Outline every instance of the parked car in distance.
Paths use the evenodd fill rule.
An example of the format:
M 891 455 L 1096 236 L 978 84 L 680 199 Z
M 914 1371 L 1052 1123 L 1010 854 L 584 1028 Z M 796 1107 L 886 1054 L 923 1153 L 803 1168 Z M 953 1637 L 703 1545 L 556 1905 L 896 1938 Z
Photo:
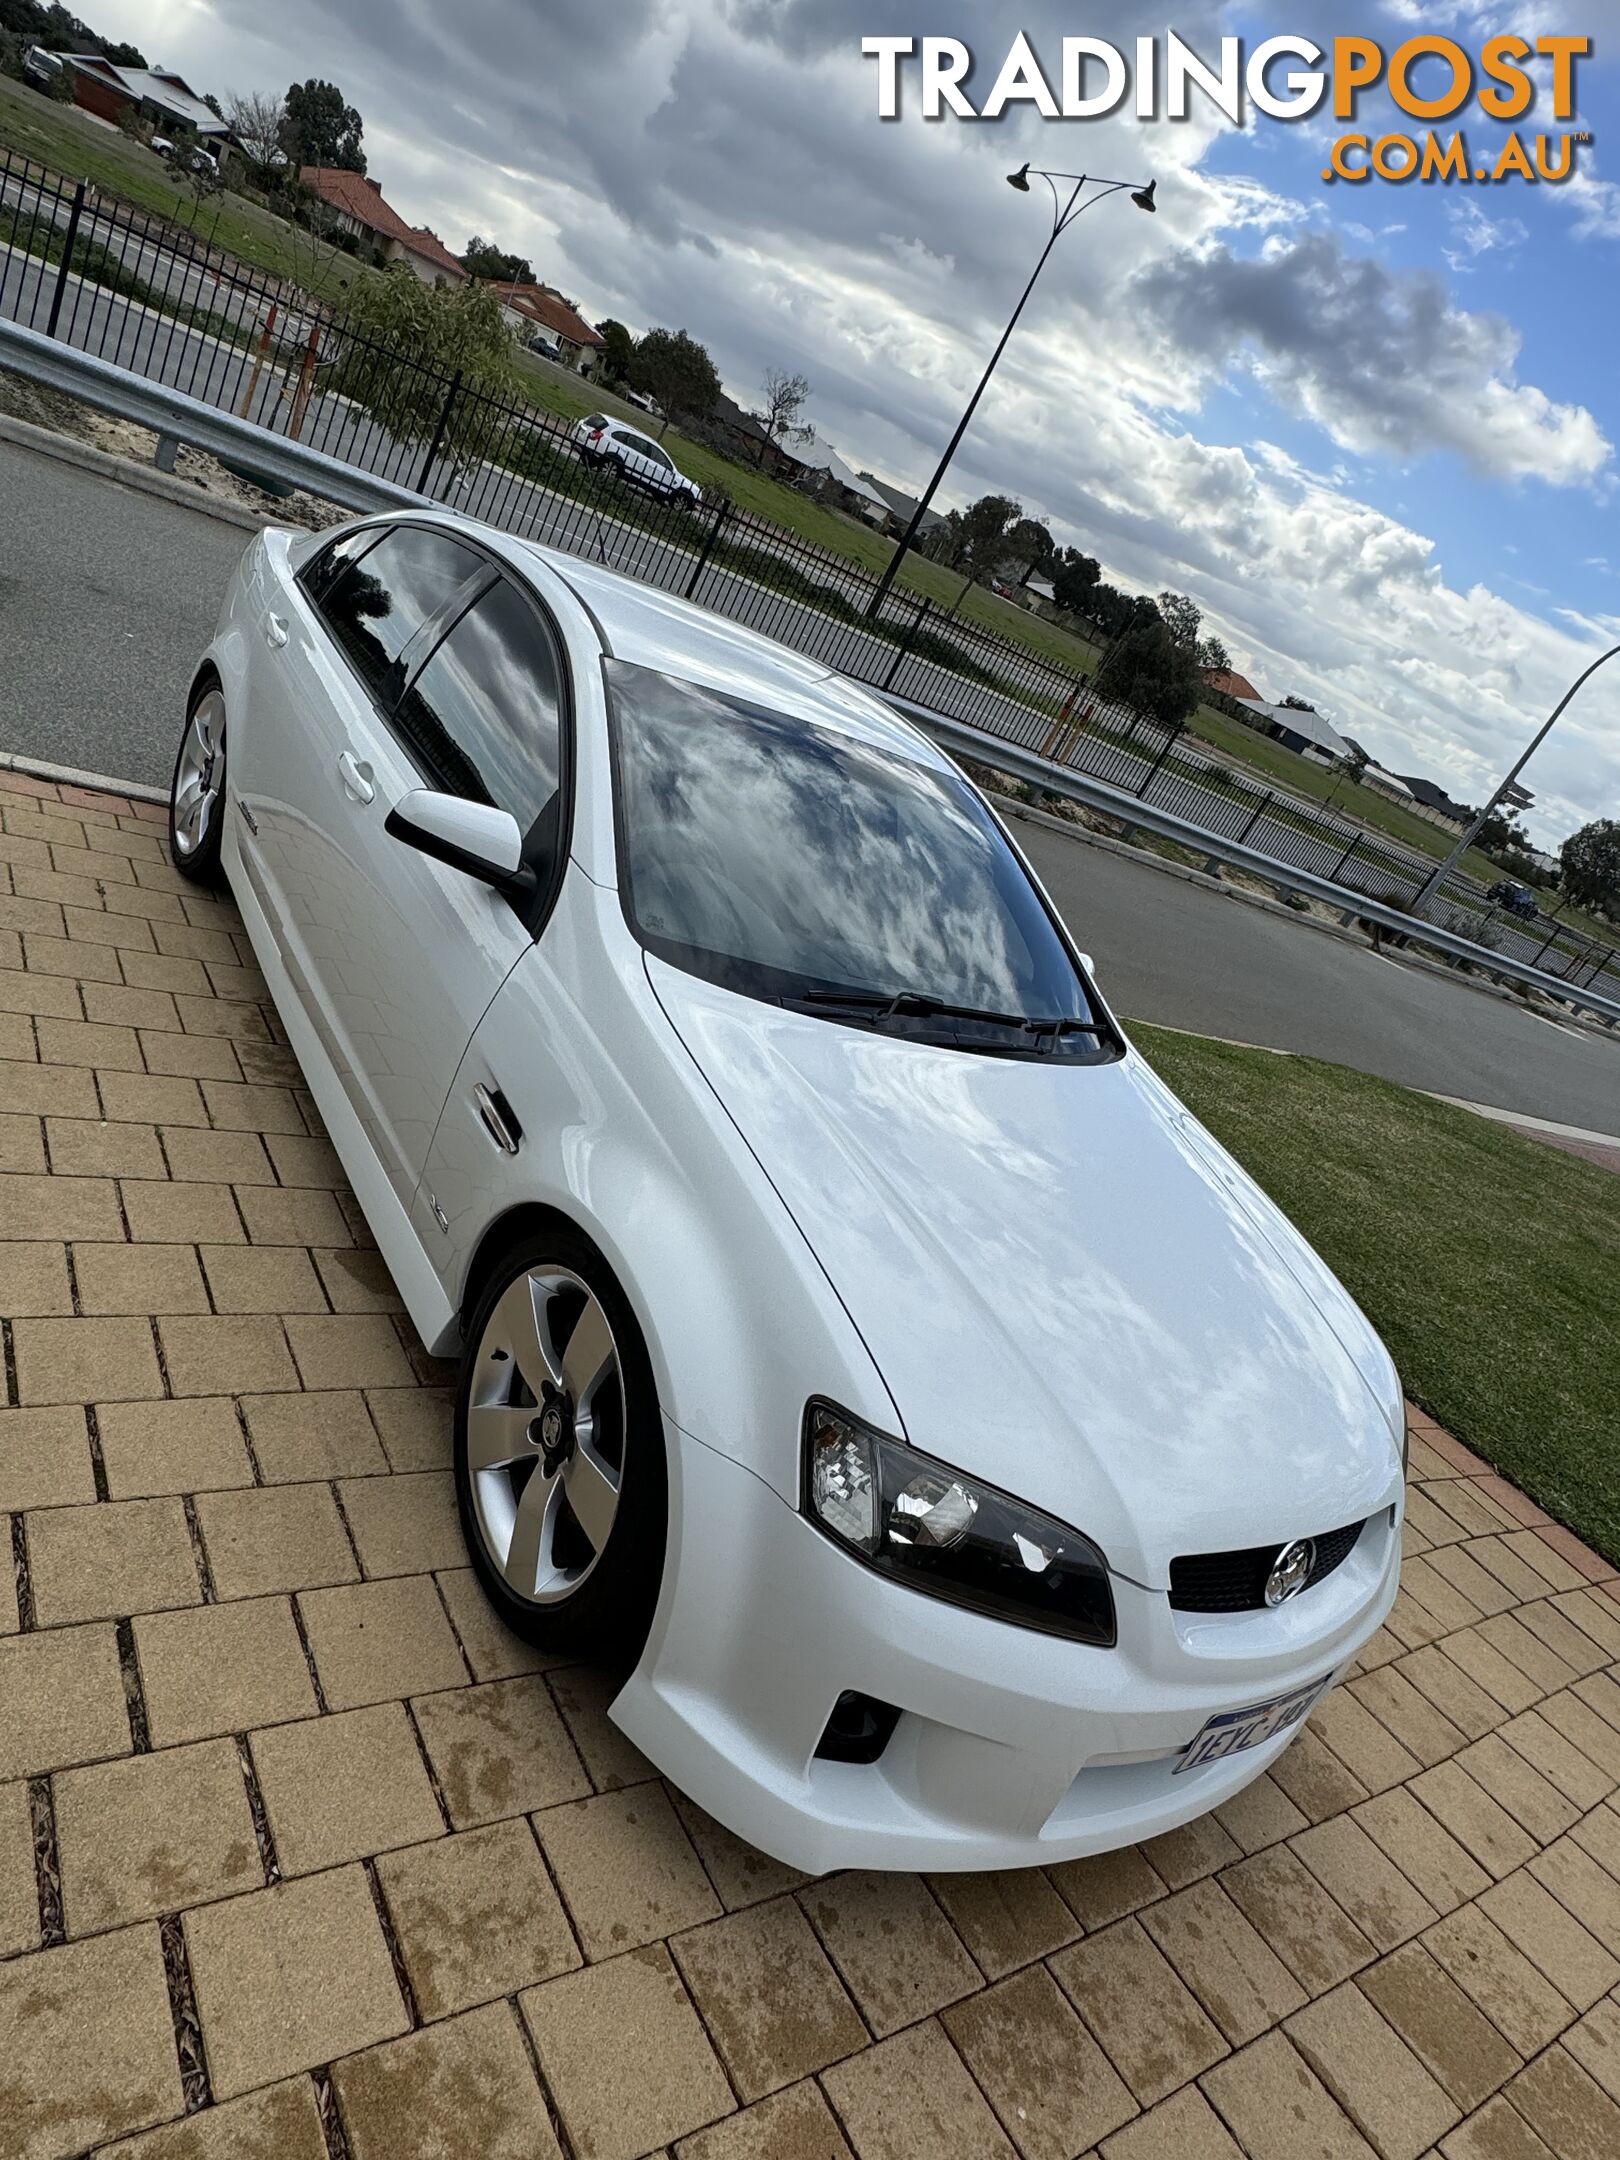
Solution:
M 613 465 L 628 482 L 665 499 L 681 499 L 696 508 L 703 501 L 701 488 L 681 473 L 668 453 L 654 439 L 623 422 L 601 413 L 583 417 L 573 429 L 573 439 L 583 462 L 600 469 Z
M 1533 894 L 1526 888 L 1508 880 L 1499 880 L 1488 889 L 1487 899 L 1506 913 L 1524 921 L 1535 921 L 1539 914 L 1539 906 Z
M 875 696 L 817 663 L 661 591 L 446 512 L 386 512 L 322 534 L 263 531 L 249 542 L 190 690 L 172 790 L 170 848 L 187 879 L 224 873 L 321 1117 L 422 1343 L 461 1364 L 452 1425 L 455 1492 L 473 1567 L 500 1618 L 549 1653 L 619 1661 L 611 1719 L 671 1778 L 735 1833 L 797 1868 L 993 1869 L 1059 1861 L 1153 1837 L 1223 1804 L 1268 1767 L 1391 1610 L 1400 1566 L 1405 1430 L 1401 1383 L 1369 1323 L 1295 1230 L 1137 1054 L 1044 891 L 981 795 L 941 750 Z
M 542 331 L 537 331 L 527 340 L 527 349 L 549 360 L 560 363 L 562 359 L 561 348 L 555 340 Z

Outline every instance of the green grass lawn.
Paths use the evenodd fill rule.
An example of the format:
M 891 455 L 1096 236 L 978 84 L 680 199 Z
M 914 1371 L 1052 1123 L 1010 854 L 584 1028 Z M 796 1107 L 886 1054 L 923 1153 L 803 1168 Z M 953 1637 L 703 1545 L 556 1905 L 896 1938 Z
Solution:
M 1340 1066 L 1248 1050 L 1142 1025 L 1132 1035 L 1166 1080 L 1280 1205 L 1339 1275 L 1384 1337 L 1412 1399 L 1612 1561 L 1620 1557 L 1620 1177 L 1473 1115 Z

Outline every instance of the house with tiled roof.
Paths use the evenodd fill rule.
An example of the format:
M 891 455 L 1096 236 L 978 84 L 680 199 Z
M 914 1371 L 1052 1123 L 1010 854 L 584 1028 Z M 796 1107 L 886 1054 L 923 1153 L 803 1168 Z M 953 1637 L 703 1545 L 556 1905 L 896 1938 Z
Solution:
M 384 199 L 378 180 L 345 168 L 305 166 L 300 169 L 299 179 L 328 205 L 339 228 L 370 242 L 385 263 L 403 262 L 423 282 L 432 285 L 459 285 L 467 279 L 466 269 L 429 228 L 412 226 Z
M 1244 675 L 1229 669 L 1201 669 L 1201 678 L 1208 691 L 1231 698 L 1240 702 L 1255 703 L 1262 702 L 1259 690 Z
M 601 336 L 557 290 L 537 283 L 497 283 L 493 287 L 507 322 L 528 344 L 537 334 L 556 346 L 563 365 L 584 373 L 603 343 Z

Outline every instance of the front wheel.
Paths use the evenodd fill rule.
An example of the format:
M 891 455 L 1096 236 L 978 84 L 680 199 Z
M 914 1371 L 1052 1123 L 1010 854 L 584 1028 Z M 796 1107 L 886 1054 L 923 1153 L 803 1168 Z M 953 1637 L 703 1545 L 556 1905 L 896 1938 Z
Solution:
M 453 1457 L 463 1534 L 487 1594 L 506 1623 L 526 1639 L 550 1650 L 635 1658 L 646 1638 L 661 1581 L 667 1518 L 667 1474 L 655 1389 L 640 1332 L 625 1298 L 602 1259 L 579 1233 L 562 1226 L 514 1245 L 495 1269 L 473 1311 L 456 1409 Z
M 226 768 L 226 729 L 224 697 L 217 683 L 205 686 L 193 699 L 177 758 L 171 788 L 169 831 L 171 860 L 182 876 L 203 885 L 215 884 L 220 880 Z

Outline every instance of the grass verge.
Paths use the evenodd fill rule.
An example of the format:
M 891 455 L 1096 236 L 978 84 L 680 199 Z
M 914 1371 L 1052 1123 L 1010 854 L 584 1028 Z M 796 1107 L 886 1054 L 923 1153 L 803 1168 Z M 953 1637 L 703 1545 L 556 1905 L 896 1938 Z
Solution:
M 1132 1035 L 1166 1080 L 1270 1194 L 1335 1270 L 1384 1337 L 1413 1400 L 1597 1549 L 1620 1563 L 1620 1177 L 1475 1116 L 1341 1066 L 1249 1050 L 1142 1025 Z

